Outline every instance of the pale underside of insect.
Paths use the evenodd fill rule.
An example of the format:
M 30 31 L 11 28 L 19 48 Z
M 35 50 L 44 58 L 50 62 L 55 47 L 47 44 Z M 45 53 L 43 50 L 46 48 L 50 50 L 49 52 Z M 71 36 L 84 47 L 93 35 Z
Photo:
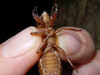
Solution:
M 57 14 L 57 5 L 56 3 L 52 9 L 50 17 L 47 12 L 44 11 L 41 16 L 39 16 L 35 13 L 36 11 L 36 9 L 34 9 L 32 13 L 35 20 L 36 20 L 37 24 L 37 26 L 39 30 L 38 32 L 32 32 L 31 35 L 41 35 L 43 41 L 38 50 L 37 49 L 37 53 L 42 52 L 42 54 L 39 60 L 39 65 L 38 63 L 40 75 L 62 75 L 62 69 L 60 56 L 59 56 L 61 52 L 64 56 L 65 56 L 67 60 L 74 69 L 75 69 L 75 68 L 67 56 L 63 49 L 58 46 L 57 41 L 57 37 L 63 33 L 64 31 L 69 30 L 75 31 L 79 31 L 81 30 L 77 30 L 73 28 L 67 28 L 63 27 L 59 29 L 55 30 L 54 27 L 54 21 L 56 20 Z

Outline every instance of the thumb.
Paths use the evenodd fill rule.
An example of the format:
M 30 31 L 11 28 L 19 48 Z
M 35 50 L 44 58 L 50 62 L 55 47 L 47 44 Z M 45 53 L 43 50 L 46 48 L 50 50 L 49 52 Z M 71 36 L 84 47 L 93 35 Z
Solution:
M 26 73 L 38 60 L 39 59 L 39 55 L 36 54 L 36 50 L 37 50 L 42 41 L 41 42 L 41 37 L 39 36 L 31 36 L 30 33 L 35 31 L 39 31 L 34 27 L 29 27 L 27 28 L 11 38 L 7 40 L 7 41 L 0 45 L 0 75 L 22 75 Z
M 59 46 L 63 49 L 68 56 L 72 62 L 79 64 L 85 63 L 91 60 L 93 57 L 95 53 L 95 46 L 93 41 L 90 35 L 86 30 L 78 28 L 72 27 L 65 27 L 68 28 L 72 28 L 78 30 L 82 30 L 80 31 L 76 31 L 78 32 L 70 30 L 66 30 L 66 33 L 58 37 L 58 42 L 57 42 Z M 65 60 L 67 59 L 62 58 Z

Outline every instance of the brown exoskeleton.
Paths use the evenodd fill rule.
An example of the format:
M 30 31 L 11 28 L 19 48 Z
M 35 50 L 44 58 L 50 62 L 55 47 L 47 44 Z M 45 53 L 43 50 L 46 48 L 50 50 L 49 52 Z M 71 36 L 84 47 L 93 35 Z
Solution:
M 65 31 L 67 30 L 80 31 L 73 28 L 65 28 L 65 27 L 55 30 L 54 27 L 54 22 L 57 16 L 57 5 L 56 3 L 52 9 L 53 12 L 52 12 L 50 17 L 47 12 L 44 11 L 41 16 L 38 16 L 36 13 L 35 15 L 36 9 L 34 9 L 33 13 L 32 13 L 35 20 L 36 20 L 37 24 L 37 26 L 39 30 L 38 32 L 32 32 L 31 35 L 41 35 L 42 37 L 43 42 L 42 43 L 37 51 L 37 53 L 42 52 L 42 55 L 40 59 L 39 60 L 39 67 L 40 75 L 62 75 L 62 71 L 61 60 L 59 56 L 59 53 L 62 53 L 65 57 L 66 55 L 66 58 L 72 67 L 75 69 L 75 68 L 67 56 L 63 49 L 58 46 L 57 43 L 57 39 L 55 38 L 57 38 L 59 34 L 61 34 Z

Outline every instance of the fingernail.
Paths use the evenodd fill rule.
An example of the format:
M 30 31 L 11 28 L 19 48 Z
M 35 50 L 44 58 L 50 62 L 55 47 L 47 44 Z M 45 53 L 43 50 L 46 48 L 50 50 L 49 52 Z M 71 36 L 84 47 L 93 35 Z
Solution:
M 79 51 L 80 50 L 82 45 L 80 40 L 81 40 L 79 36 L 75 31 L 69 31 L 71 30 L 67 31 L 62 35 L 58 37 L 58 44 L 67 54 L 68 55 L 72 55 Z
M 78 70 L 78 72 L 77 74 L 74 70 L 73 75 L 100 75 L 100 62 L 99 64 L 97 63 L 92 62 L 88 64 L 80 67 Z
M 40 43 L 41 39 L 41 38 L 37 36 L 33 36 L 29 34 L 32 32 L 39 31 L 34 27 L 29 27 L 25 29 L 14 36 L 6 41 L 6 42 L 3 43 L 1 48 L 0 51 L 2 56 L 6 58 L 18 56 L 28 51 L 32 48 L 35 48 L 40 45 L 37 43 Z

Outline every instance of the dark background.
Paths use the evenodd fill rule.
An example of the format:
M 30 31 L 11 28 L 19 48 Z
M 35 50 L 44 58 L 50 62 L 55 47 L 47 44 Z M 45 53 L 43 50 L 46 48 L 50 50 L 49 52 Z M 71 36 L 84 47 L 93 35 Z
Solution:
M 58 16 L 55 23 L 56 28 L 57 28 L 65 26 L 70 26 L 83 28 L 87 30 L 91 35 L 95 43 L 97 49 L 100 49 L 100 0 L 57 0 L 58 8 Z M 38 9 L 39 16 L 45 9 L 49 14 L 50 12 L 52 7 L 56 0 L 27 0 L 29 1 L 21 0 L 14 0 L 12 1 L 4 1 L 0 2 L 0 43 L 4 42 L 5 41 L 27 27 L 32 26 L 36 26 L 35 23 L 36 23 L 32 16 L 32 10 L 35 8 L 33 7 L 39 6 Z M 29 75 L 38 75 L 38 69 L 37 64 L 26 74 Z M 66 72 L 69 75 L 67 72 L 68 70 L 68 72 L 72 71 L 70 69 L 72 68 L 66 68 L 66 63 L 63 62 L 64 67 L 63 68 L 63 75 L 66 75 Z
M 40 16 L 41 14 L 45 9 L 48 13 L 49 13 L 51 9 L 52 3 L 53 5 L 53 0 L 34 0 L 30 1 L 32 0 L 27 1 L 23 0 L 16 0 L 9 2 L 10 1 L 6 2 L 8 1 L 2 2 L 0 4 L 1 4 L 0 7 L 0 43 L 4 42 L 6 40 L 12 36 L 16 34 L 22 30 L 29 26 L 35 26 L 35 22 L 36 23 L 32 16 L 32 11 L 34 8 L 34 7 L 38 6 L 38 12 Z

